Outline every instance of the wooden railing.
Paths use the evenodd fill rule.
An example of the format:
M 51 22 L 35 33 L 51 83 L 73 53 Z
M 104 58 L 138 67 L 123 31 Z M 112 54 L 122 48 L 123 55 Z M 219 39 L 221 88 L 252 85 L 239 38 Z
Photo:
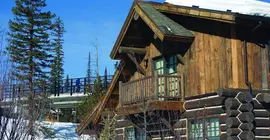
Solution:
M 142 101 L 153 100 L 180 100 L 184 98 L 183 80 L 182 75 L 159 75 L 155 74 L 155 76 L 147 76 L 143 78 L 135 80 L 126 83 L 122 83 L 120 80 L 119 87 L 120 90 L 119 95 L 119 100 L 121 105 L 129 105 L 144 102 Z

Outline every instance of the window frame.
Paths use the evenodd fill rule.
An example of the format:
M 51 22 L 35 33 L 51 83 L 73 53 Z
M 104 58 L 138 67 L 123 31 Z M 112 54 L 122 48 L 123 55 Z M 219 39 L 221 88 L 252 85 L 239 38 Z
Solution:
M 132 130 L 133 134 L 132 132 L 133 136 L 132 139 L 135 140 L 136 136 L 135 138 L 135 128 L 133 127 L 126 127 L 125 130 L 125 138 L 123 139 L 128 140 L 130 140 L 130 138 L 132 136 L 128 135 L 131 134 L 127 132 Z
M 159 68 L 157 68 L 157 61 L 163 60 L 161 61 L 163 61 L 163 65 L 162 69 L 163 71 L 163 75 L 172 75 L 177 74 L 177 67 L 179 63 L 178 59 L 177 59 L 176 55 L 171 55 L 169 56 L 159 56 L 152 59 L 153 61 L 154 69 L 155 73 L 157 70 L 162 70 Z M 175 69 L 173 70 L 176 72 L 170 73 L 169 70 L 171 67 Z M 173 59 L 175 61 L 172 61 L 173 62 L 172 64 L 169 62 L 172 62 L 169 60 Z
M 193 122 L 193 123 L 191 122 L 195 120 L 193 119 L 189 119 L 188 122 L 188 127 L 187 125 L 188 131 L 188 139 L 195 140 L 203 140 L 203 135 L 202 133 L 202 137 L 193 138 L 195 134 L 194 135 L 192 125 L 198 125 L 202 127 L 200 128 L 203 128 L 201 120 L 206 119 L 206 123 L 210 123 L 210 128 L 207 127 L 207 129 L 211 129 L 213 131 L 207 131 L 207 135 L 209 135 L 209 133 L 211 133 L 215 135 L 213 136 L 208 137 L 209 140 L 220 140 L 220 126 L 219 121 L 220 117 L 218 116 L 210 116 L 212 117 L 201 118 L 197 118 L 197 121 L 199 122 Z M 203 130 L 199 130 L 200 132 L 203 133 Z M 200 133 L 199 135 L 201 135 Z M 209 124 L 208 125 L 209 127 Z
M 144 134 L 140 133 L 140 132 L 137 128 L 130 126 L 132 127 L 126 127 L 125 130 L 125 140 L 130 140 L 130 136 L 129 135 L 127 135 L 131 133 L 126 133 L 131 130 L 132 130 L 133 133 L 132 134 L 133 137 L 131 138 L 134 140 L 143 140 L 145 138 Z

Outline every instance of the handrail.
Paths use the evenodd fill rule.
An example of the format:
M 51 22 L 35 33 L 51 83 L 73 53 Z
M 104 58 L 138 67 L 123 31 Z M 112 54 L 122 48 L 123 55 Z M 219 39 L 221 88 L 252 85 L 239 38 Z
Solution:
M 134 80 L 133 80 L 129 82 L 123 83 L 122 86 L 126 85 L 140 81 L 150 78 L 154 77 L 152 76 L 147 76 L 142 78 Z
M 60 94 L 63 93 L 70 93 L 71 95 L 76 92 L 85 93 L 86 93 L 87 87 L 90 86 L 92 90 L 93 89 L 94 81 L 97 78 L 93 77 L 89 77 L 91 78 L 85 77 L 80 77 L 82 78 L 78 78 L 64 79 L 54 83 L 46 82 L 47 84 L 42 87 L 37 85 L 38 86 L 34 86 L 33 91 L 33 92 L 38 94 L 41 93 L 47 92 L 48 93 L 54 94 L 55 96 Z M 3 96 L 5 96 L 2 98 L 9 98 L 15 95 L 21 95 L 25 93 L 29 92 L 29 87 L 25 84 L 8 84 L 4 85 L 1 85 L 0 92 L 1 96 Z M 107 78 L 106 82 L 104 82 L 105 77 L 104 76 L 100 76 L 102 81 L 102 83 L 104 86 L 104 90 L 107 90 L 112 79 L 112 75 L 108 75 Z M 76 84 L 76 80 L 79 79 L 80 81 L 80 85 Z M 1 97 L 0 96 L 0 101 L 1 99 Z
M 134 104 L 142 102 L 146 100 L 178 100 L 183 98 L 183 82 L 182 75 L 159 75 L 155 74 L 154 76 L 148 76 L 134 80 L 125 83 L 121 83 L 120 86 L 120 92 L 119 90 L 120 97 L 119 102 L 123 105 Z

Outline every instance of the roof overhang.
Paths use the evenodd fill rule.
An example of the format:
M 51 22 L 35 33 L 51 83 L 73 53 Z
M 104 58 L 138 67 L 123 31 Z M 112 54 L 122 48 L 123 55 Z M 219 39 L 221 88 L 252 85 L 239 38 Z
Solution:
M 139 3 L 134 3 L 128 15 L 119 35 L 110 55 L 112 59 L 117 59 L 116 56 L 118 53 L 119 48 L 123 39 L 124 38 L 129 27 L 132 21 L 134 16 L 138 15 L 146 24 L 161 41 L 166 41 L 164 40 L 172 41 L 170 40 L 185 42 L 192 42 L 194 38 L 193 34 L 188 30 L 163 14 L 151 3 L 147 2 L 137 2 Z
M 258 15 L 249 15 L 238 13 L 227 11 L 222 11 L 207 9 L 196 7 L 190 7 L 184 6 L 174 5 L 167 3 L 163 3 L 151 2 L 154 7 L 159 11 L 165 13 L 175 14 L 180 15 L 198 18 L 211 20 L 221 22 L 232 24 L 241 24 L 250 25 L 252 26 L 254 21 L 255 22 L 258 23 L 258 21 L 261 21 L 269 24 L 270 22 L 270 18 Z M 243 19 L 244 21 L 244 22 L 242 21 Z
M 190 7 L 174 5 L 166 3 L 164 4 L 152 2 L 152 5 L 158 10 L 165 13 L 169 13 L 181 15 L 193 17 L 205 19 L 213 20 L 221 22 L 231 23 L 235 23 L 235 13 L 230 12 L 220 11 L 215 10 L 205 9 L 194 7 Z

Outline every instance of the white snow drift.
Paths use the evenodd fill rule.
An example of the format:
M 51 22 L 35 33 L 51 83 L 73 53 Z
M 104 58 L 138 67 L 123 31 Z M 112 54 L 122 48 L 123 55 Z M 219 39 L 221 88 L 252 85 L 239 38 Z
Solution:
M 208 9 L 214 10 L 223 11 L 231 10 L 232 12 L 244 14 L 249 15 L 265 16 L 270 17 L 270 3 L 260 1 L 256 0 L 166 0 L 165 2 L 175 5 L 192 7 L 193 6 L 199 6 L 199 8 Z

